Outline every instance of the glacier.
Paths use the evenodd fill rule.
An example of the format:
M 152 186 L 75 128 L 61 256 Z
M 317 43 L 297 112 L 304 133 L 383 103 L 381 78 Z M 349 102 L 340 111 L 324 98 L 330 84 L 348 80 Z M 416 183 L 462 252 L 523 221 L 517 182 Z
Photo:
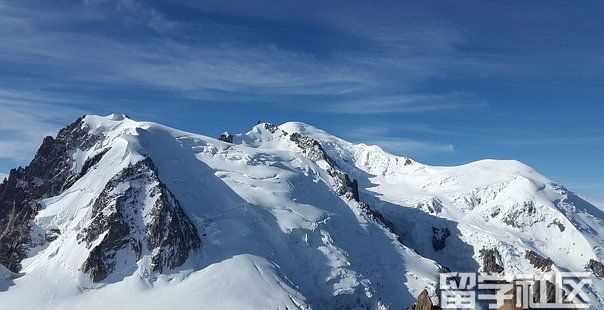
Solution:
M 120 113 L 107 116 L 86 115 L 43 143 L 30 167 L 13 170 L 0 188 L 0 263 L 0 304 L 0 309 L 162 309 L 173 307 L 192 309 L 405 309 L 424 291 L 438 302 L 439 273 L 447 270 L 463 272 L 487 271 L 510 275 L 554 270 L 583 272 L 589 265 L 596 276 L 588 291 L 593 309 L 604 309 L 604 284 L 596 269 L 604 259 L 604 212 L 526 165 L 514 160 L 483 160 L 455 167 L 430 166 L 407 157 L 390 154 L 377 146 L 351 143 L 307 124 L 292 121 L 280 125 L 259 123 L 246 133 L 223 134 L 221 139 L 190 133 L 149 122 L 135 121 Z M 23 197 L 23 206 L 17 208 L 14 197 Z

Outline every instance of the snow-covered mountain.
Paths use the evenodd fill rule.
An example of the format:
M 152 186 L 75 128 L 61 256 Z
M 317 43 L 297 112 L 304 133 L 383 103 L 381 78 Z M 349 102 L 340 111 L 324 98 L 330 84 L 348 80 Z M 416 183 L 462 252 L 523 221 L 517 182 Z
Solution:
M 105 117 L 87 115 L 60 131 L 56 138 L 46 137 L 30 166 L 13 170 L 0 188 L 0 309 L 161 309 L 171 308 L 194 309 L 401 309 L 413 304 L 424 289 L 436 302 L 439 271 L 483 271 L 512 274 L 549 270 L 576 271 L 591 270 L 597 278 L 589 291 L 594 310 L 604 308 L 604 250 L 604 212 L 520 162 L 487 160 L 456 167 L 434 167 L 385 152 L 378 147 L 347 142 L 307 124 L 291 122 L 277 126 L 261 122 L 245 134 L 224 134 L 218 139 L 185 132 L 148 122 L 138 122 L 116 114 Z

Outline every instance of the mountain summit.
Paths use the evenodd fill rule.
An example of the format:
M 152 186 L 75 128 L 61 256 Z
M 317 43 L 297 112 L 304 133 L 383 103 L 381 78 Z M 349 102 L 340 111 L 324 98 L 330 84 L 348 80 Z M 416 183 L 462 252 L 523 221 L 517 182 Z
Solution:
M 604 212 L 520 162 L 485 160 L 454 167 L 429 166 L 406 157 L 392 155 L 376 146 L 351 143 L 304 123 L 290 122 L 278 126 L 260 122 L 245 134 L 223 133 L 218 139 L 177 130 L 155 123 L 135 121 L 119 113 L 104 117 L 86 115 L 60 131 L 56 137 L 46 137 L 29 166 L 12 170 L 0 187 L 0 305 L 9 309 L 104 309 L 117 306 L 124 309 L 325 309 L 402 309 L 416 302 L 417 295 L 424 305 L 438 300 L 439 272 L 485 272 L 504 275 L 552 271 L 591 271 L 595 278 L 588 291 L 593 309 L 604 308 L 604 251 Z

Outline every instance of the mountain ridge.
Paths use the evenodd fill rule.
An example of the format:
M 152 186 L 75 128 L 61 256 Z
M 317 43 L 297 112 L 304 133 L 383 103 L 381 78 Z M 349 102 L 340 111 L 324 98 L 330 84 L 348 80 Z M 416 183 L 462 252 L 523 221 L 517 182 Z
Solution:
M 61 309 L 70 302 L 93 306 L 92 296 L 119 295 L 119 289 L 142 296 L 150 293 L 164 295 L 158 305 L 144 305 L 152 309 L 173 304 L 186 292 L 203 296 L 208 308 L 223 309 L 235 306 L 241 309 L 283 308 L 296 309 L 397 309 L 411 304 L 424 289 L 437 301 L 438 270 L 526 272 L 539 268 L 533 264 L 551 259 L 554 269 L 578 271 L 588 266 L 597 274 L 602 257 L 603 212 L 521 162 L 485 160 L 454 167 L 427 166 L 407 157 L 390 154 L 378 147 L 351 143 L 301 122 L 289 122 L 278 126 L 261 122 L 246 133 L 225 135 L 219 139 L 184 132 L 154 123 L 136 121 L 116 113 L 107 117 L 85 116 L 61 131 L 74 133 L 73 143 L 59 143 L 59 155 L 47 151 L 56 139 L 47 138 L 38 152 L 59 157 L 49 165 L 62 168 L 46 180 L 34 175 L 18 186 L 19 175 L 28 175 L 17 168 L 0 187 L 0 228 L 22 238 L 19 251 L 10 259 L 1 257 L 11 271 L 24 274 L 0 287 L 0 300 L 5 299 L 15 309 L 31 309 L 57 295 L 65 300 L 47 306 Z M 28 198 L 34 205 L 25 208 L 17 230 L 11 215 L 6 182 L 16 189 L 44 187 L 43 194 Z M 23 292 L 38 286 L 33 279 L 43 279 L 42 283 L 65 281 L 66 288 L 48 291 L 26 301 L 19 298 Z M 110 214 L 124 214 L 121 210 L 133 211 L 130 224 L 117 224 Z M 602 305 L 602 284 L 598 280 L 589 293 Z M 133 167 L 143 168 L 136 178 L 118 177 Z M 121 197 L 140 197 L 124 206 Z M 102 242 L 109 239 L 100 254 L 93 255 Z M 124 303 L 137 307 L 123 295 Z M 217 292 L 210 280 L 223 290 Z M 90 230 L 97 231 L 90 237 L 85 237 Z M 14 244 L 0 240 L 0 246 Z M 106 215 L 93 225 L 99 214 Z

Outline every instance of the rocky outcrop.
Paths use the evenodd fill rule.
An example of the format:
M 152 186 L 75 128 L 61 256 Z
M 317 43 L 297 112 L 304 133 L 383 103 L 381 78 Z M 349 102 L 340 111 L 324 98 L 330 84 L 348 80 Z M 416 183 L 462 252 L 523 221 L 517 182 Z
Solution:
M 497 249 L 482 249 L 479 253 L 482 260 L 482 272 L 489 273 L 489 274 L 494 273 L 500 273 L 504 271 L 504 269 L 502 261 L 501 256 Z
M 45 233 L 44 238 L 46 242 L 51 242 L 55 240 L 61 235 L 61 231 L 60 230 L 56 228 L 51 228 L 53 229 L 50 229 Z
M 159 179 L 155 168 L 149 158 L 125 169 L 109 181 L 102 193 L 93 203 L 91 220 L 77 237 L 91 249 L 81 269 L 90 275 L 94 281 L 101 281 L 113 270 L 117 253 L 127 247 L 134 253 L 135 259 L 148 255 L 150 270 L 160 272 L 182 265 L 193 249 L 199 248 L 201 243 L 195 228 L 182 209 L 174 196 Z M 99 149 L 103 137 L 91 133 L 85 122 L 81 118 L 58 132 L 56 138 L 46 137 L 30 164 L 24 168 L 13 169 L 6 180 L 0 186 L 0 264 L 6 266 L 12 273 L 21 270 L 21 263 L 32 246 L 31 233 L 34 219 L 40 208 L 39 200 L 59 195 L 96 166 L 110 149 Z M 43 242 L 52 242 L 62 234 L 58 229 L 52 228 L 41 234 Z M 85 160 L 81 168 L 77 170 L 73 155 L 77 152 L 86 152 L 94 154 Z
M 324 160 L 331 164 L 332 164 L 331 160 L 323 149 L 319 141 L 310 137 L 302 135 L 298 133 L 292 133 L 290 136 L 290 140 L 294 142 L 307 156 L 310 160 L 317 161 Z
M 233 135 L 228 132 L 224 132 L 217 138 L 220 140 L 224 142 L 231 143 L 233 143 Z
M 438 251 L 444 249 L 446 245 L 446 240 L 451 234 L 448 228 L 438 228 L 433 226 L 432 229 L 433 233 L 432 240 L 433 250 Z
M 502 218 L 502 221 L 506 224 L 512 227 L 522 229 L 522 228 L 531 226 L 543 220 L 543 215 L 538 212 L 538 209 L 535 205 L 534 201 L 525 201 L 521 203 L 515 203 L 511 209 L 507 212 L 506 212 Z
M 110 180 L 94 203 L 92 209 L 91 220 L 78 235 L 78 239 L 92 250 L 82 266 L 82 271 L 89 274 L 94 282 L 102 281 L 116 268 L 116 256 L 121 252 L 137 261 L 143 256 L 150 257 L 150 271 L 160 272 L 178 267 L 186 261 L 192 251 L 200 247 L 201 243 L 195 227 L 182 209 L 176 198 L 160 180 L 152 160 L 148 158 L 129 166 Z
M 548 228 L 552 226 L 557 226 L 560 231 L 560 232 L 564 232 L 566 228 L 565 228 L 564 224 L 562 224 L 560 220 L 556 218 L 547 226 Z
M 259 121 L 256 123 L 259 125 L 263 125 L 265 129 L 271 133 L 275 133 L 279 130 L 278 126 L 275 125 L 269 122 Z
M 341 170 L 335 162 L 330 158 L 321 145 L 319 141 L 310 137 L 302 135 L 298 133 L 292 133 L 290 136 L 290 140 L 296 144 L 310 160 L 317 162 L 318 161 L 325 161 L 329 166 L 327 172 L 332 178 L 334 190 L 339 196 L 346 195 L 358 202 L 360 200 L 358 186 L 358 182 L 348 176 L 345 172 Z
M 73 169 L 74 165 L 72 154 L 78 150 L 87 150 L 93 147 L 101 137 L 90 134 L 81 118 L 60 131 L 55 138 L 49 136 L 44 139 L 34 158 L 28 166 L 11 170 L 7 179 L 0 186 L 0 262 L 13 272 L 18 272 L 21 267 L 20 262 L 27 254 L 30 244 L 30 233 L 33 219 L 39 210 L 38 200 L 57 195 L 70 186 L 77 180 L 80 174 Z
M 417 203 L 416 207 L 430 214 L 438 214 L 442 212 L 443 206 L 441 201 L 437 198 L 433 198 L 431 199 L 426 201 L 420 202 Z
M 290 140 L 296 144 L 309 159 L 316 162 L 321 161 L 325 161 L 328 165 L 327 171 L 331 179 L 334 192 L 339 196 L 343 196 L 349 200 L 355 201 L 360 214 L 367 219 L 376 222 L 390 232 L 397 236 L 398 241 L 402 242 L 400 237 L 396 232 L 393 224 L 387 220 L 381 213 L 371 207 L 368 203 L 361 201 L 358 186 L 358 182 L 338 167 L 337 163 L 333 161 L 324 149 L 319 141 L 313 138 L 296 133 L 290 134 Z M 287 131 L 282 133 L 287 136 Z M 277 131 L 274 129 L 273 133 Z
M 600 262 L 593 259 L 592 260 L 591 258 L 586 267 L 586 270 L 591 270 L 596 277 L 600 278 L 604 278 L 604 264 L 603 264 Z
M 428 291 L 424 289 L 417 298 L 417 299 L 416 303 L 408 307 L 407 306 L 407 310 L 438 310 L 442 309 L 437 305 L 434 305 L 430 297 L 429 296 Z
M 532 265 L 536 268 L 541 270 L 545 272 L 547 272 L 551 271 L 551 268 L 553 264 L 553 262 L 550 258 L 546 258 L 533 251 L 529 250 L 528 249 L 525 253 L 525 257 L 530 263 Z

